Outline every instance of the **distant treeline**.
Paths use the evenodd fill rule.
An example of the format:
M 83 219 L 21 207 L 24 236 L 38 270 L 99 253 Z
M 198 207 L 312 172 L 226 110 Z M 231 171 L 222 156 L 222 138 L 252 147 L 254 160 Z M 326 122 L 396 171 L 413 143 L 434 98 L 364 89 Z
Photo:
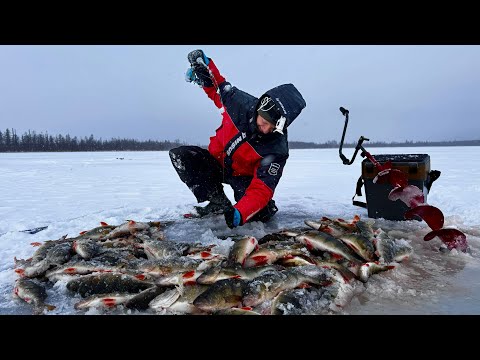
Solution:
M 154 140 L 140 141 L 132 139 L 127 139 L 113 138 L 109 140 L 95 139 L 93 136 L 81 138 L 60 135 L 38 134 L 34 131 L 27 131 L 19 137 L 14 129 L 6 129 L 4 132 L 0 131 L 0 152 L 75 152 L 98 151 L 156 151 L 169 150 L 176 147 L 188 144 L 179 140 L 171 141 L 158 141 Z M 429 142 L 425 141 L 385 142 L 372 142 L 364 143 L 365 147 L 405 147 L 428 146 L 480 146 L 480 140 L 466 140 L 462 141 L 443 141 Z M 293 141 L 289 141 L 289 149 L 296 149 L 329 148 L 338 148 L 340 144 L 336 141 L 329 141 L 325 143 L 320 143 Z M 357 143 L 345 143 L 343 148 L 348 148 L 355 147 Z
M 365 148 L 370 147 L 420 147 L 443 146 L 480 146 L 480 140 L 457 140 L 455 141 L 416 141 L 394 142 L 364 142 L 363 145 Z M 339 148 L 340 144 L 336 141 L 329 141 L 325 143 L 302 142 L 296 141 L 289 141 L 289 149 L 299 149 L 322 148 Z M 352 148 L 356 146 L 357 142 L 352 143 L 344 143 L 343 148 Z
M 90 137 L 79 138 L 68 135 L 51 135 L 42 133 L 38 134 L 34 131 L 29 131 L 19 136 L 14 129 L 6 129 L 4 132 L 0 131 L 0 152 L 77 152 L 100 151 L 153 151 L 168 150 L 186 144 L 179 141 L 181 140 L 169 141 L 152 141 L 154 140 L 141 141 L 130 139 L 113 138 L 109 140 L 95 139 L 92 134 Z

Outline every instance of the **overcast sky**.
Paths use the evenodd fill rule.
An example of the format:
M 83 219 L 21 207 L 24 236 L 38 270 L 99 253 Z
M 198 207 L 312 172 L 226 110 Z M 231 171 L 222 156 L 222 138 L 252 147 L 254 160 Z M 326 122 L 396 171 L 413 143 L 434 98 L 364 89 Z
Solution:
M 223 75 L 235 86 L 257 97 L 272 87 L 285 83 L 293 83 L 306 99 L 307 107 L 289 128 L 289 140 L 315 142 L 340 141 L 345 119 L 338 110 L 341 105 L 351 111 L 347 141 L 356 141 L 361 134 L 373 141 L 427 140 L 431 141 L 480 139 L 480 46 L 387 45 L 292 45 L 194 45 L 113 46 L 105 45 L 0 46 L 0 131 L 13 127 L 19 135 L 28 130 L 83 137 L 92 134 L 97 138 L 109 139 L 113 137 L 162 140 L 180 140 L 188 143 L 206 145 L 221 121 L 220 113 L 199 87 L 186 82 L 184 76 L 188 67 L 187 54 L 198 47 L 214 60 Z

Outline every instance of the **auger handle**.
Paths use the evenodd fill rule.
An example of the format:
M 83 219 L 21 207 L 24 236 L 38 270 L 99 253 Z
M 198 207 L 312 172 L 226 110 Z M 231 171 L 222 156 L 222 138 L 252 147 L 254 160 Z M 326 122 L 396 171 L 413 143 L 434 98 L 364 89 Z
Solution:
M 339 150 L 339 155 L 344 165 L 351 165 L 354 161 L 359 150 L 362 150 L 361 156 L 366 156 L 363 154 L 368 154 L 368 152 L 363 148 L 362 143 L 365 141 L 369 141 L 369 139 L 362 136 L 359 139 L 357 144 L 355 148 L 355 151 L 351 160 L 348 160 L 348 159 L 342 152 L 343 145 L 349 118 L 349 110 L 348 110 L 343 107 L 338 108 L 341 112 L 344 117 L 345 115 L 345 122 L 341 140 Z

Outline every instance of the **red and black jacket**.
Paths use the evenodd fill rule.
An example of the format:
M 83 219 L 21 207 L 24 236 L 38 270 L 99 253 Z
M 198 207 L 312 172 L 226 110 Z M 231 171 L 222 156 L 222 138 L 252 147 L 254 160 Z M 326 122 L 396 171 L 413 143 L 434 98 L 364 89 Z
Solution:
M 291 84 L 284 84 L 267 91 L 264 95 L 270 96 L 275 103 L 278 112 L 286 118 L 283 134 L 277 133 L 263 134 L 257 130 L 256 122 L 259 99 L 233 86 L 221 75 L 211 58 L 208 65 L 214 85 L 215 86 L 202 88 L 219 109 L 223 107 L 222 122 L 215 135 L 211 137 L 208 149 L 212 156 L 216 158 L 229 176 L 249 176 L 254 177 L 244 195 L 234 206 L 241 214 L 243 223 L 245 223 L 260 210 L 265 207 L 272 198 L 276 187 L 282 175 L 284 167 L 289 156 L 287 128 L 307 104 L 296 88 Z

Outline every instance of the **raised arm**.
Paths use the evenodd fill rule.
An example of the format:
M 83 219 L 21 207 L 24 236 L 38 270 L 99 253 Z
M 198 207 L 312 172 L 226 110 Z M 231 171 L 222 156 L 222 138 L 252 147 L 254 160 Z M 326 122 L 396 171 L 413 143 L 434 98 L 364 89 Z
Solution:
M 222 76 L 211 58 L 208 58 L 202 50 L 192 50 L 187 57 L 191 67 L 187 70 L 186 77 L 186 81 L 195 83 L 202 87 L 205 92 L 212 101 L 214 101 L 215 105 L 220 109 L 223 105 L 220 93 L 220 88 L 225 86 L 226 79 Z

